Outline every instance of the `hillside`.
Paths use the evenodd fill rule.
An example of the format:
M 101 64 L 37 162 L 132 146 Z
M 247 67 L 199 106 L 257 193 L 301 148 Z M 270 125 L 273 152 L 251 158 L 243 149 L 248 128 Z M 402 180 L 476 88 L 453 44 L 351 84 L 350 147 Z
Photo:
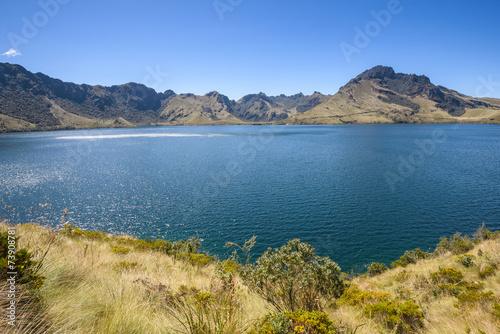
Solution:
M 388 269 L 383 264 L 372 264 L 365 275 L 350 277 L 342 273 L 344 281 L 343 294 L 333 299 L 315 299 L 312 309 L 322 306 L 320 311 L 278 312 L 272 301 L 259 294 L 260 288 L 248 286 L 248 271 L 238 270 L 237 257 L 221 262 L 199 252 L 199 239 L 191 239 L 173 243 L 163 240 L 139 240 L 128 236 L 111 235 L 101 231 L 83 231 L 68 223 L 56 231 L 36 224 L 10 225 L 0 222 L 1 288 L 0 308 L 5 309 L 9 306 L 7 282 L 5 278 L 7 240 L 3 237 L 15 233 L 18 252 L 23 246 L 32 254 L 32 258 L 16 253 L 16 269 L 19 273 L 16 289 L 16 327 L 9 325 L 7 316 L 0 319 L 0 330 L 4 333 L 200 333 L 210 334 L 263 333 L 300 333 L 321 334 L 344 333 L 497 333 L 500 317 L 500 277 L 497 269 L 500 264 L 500 232 L 493 233 L 481 228 L 473 239 L 458 234 L 448 239 L 442 239 L 433 254 L 416 250 L 407 252 Z M 278 265 L 282 272 L 261 287 L 271 287 L 289 274 L 290 263 Z M 309 296 L 298 289 L 290 296 L 298 301 Z M 307 272 L 308 263 L 299 261 L 301 271 Z M 251 242 L 241 246 L 243 251 L 251 249 Z M 291 255 L 283 260 L 300 259 Z M 268 259 L 276 259 L 279 250 Z M 312 292 L 306 284 L 302 289 Z M 259 269 L 251 275 L 260 275 Z M 298 272 L 290 278 L 304 274 Z
M 33 73 L 20 66 L 7 63 L 0 63 L 0 132 L 103 127 L 124 127 L 160 125 L 251 124 L 255 122 L 271 122 L 284 119 L 295 113 L 307 111 L 327 98 L 318 92 L 310 96 L 303 95 L 268 97 L 264 94 L 246 96 L 239 101 L 234 101 L 217 92 L 211 92 L 202 96 L 191 94 L 177 94 L 170 90 L 160 93 L 141 84 L 133 83 L 108 87 L 100 86 L 80 85 L 55 79 L 41 73 Z
M 364 72 L 350 81 L 333 96 L 323 103 L 303 113 L 292 117 L 283 122 L 287 124 L 334 124 L 367 123 L 494 123 L 500 123 L 500 100 L 488 98 L 474 98 L 443 87 L 432 84 L 428 77 L 420 75 L 397 73 L 390 67 L 377 66 Z

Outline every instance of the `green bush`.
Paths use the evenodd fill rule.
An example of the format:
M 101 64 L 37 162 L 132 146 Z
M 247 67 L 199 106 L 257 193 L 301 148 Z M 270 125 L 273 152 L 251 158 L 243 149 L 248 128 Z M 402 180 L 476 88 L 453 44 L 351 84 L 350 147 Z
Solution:
M 456 234 L 449 238 L 441 238 L 437 246 L 436 251 L 435 249 L 436 254 L 442 254 L 448 252 L 455 254 L 459 254 L 466 253 L 474 248 L 474 244 L 467 235 L 461 235 L 460 233 L 456 233 Z
M 175 332 L 188 334 L 241 334 L 246 333 L 248 326 L 243 320 L 243 311 L 238 299 L 238 293 L 234 290 L 224 292 L 216 294 L 201 290 L 195 287 L 190 288 L 182 284 L 177 293 L 167 292 L 164 299 L 166 304 L 166 311 L 178 322 L 178 328 L 173 329 Z
M 380 274 L 388 270 L 388 267 L 383 263 L 372 262 L 370 266 L 367 269 L 367 274 L 370 276 L 375 276 Z
M 419 306 L 412 301 L 398 302 L 400 301 L 382 301 L 377 303 L 365 306 L 362 313 L 369 317 L 377 320 L 381 322 L 396 333 L 413 333 L 423 326 L 423 322 L 424 316 L 422 311 Z
M 249 332 L 251 334 L 297 334 L 301 333 L 308 334 L 333 334 L 337 332 L 332 321 L 330 321 L 325 313 L 318 311 L 307 311 L 299 310 L 295 312 L 273 313 L 267 315 L 261 323 L 257 325 L 257 328 Z
M 446 269 L 441 269 L 437 272 L 431 274 L 431 278 L 434 283 L 437 284 L 455 284 L 460 282 L 463 278 L 463 274 L 459 271 L 452 268 L 444 268 Z
M 360 290 L 358 286 L 352 284 L 349 288 L 344 290 L 344 292 L 337 302 L 337 305 L 346 305 L 358 308 L 361 308 L 367 305 L 376 303 L 384 301 L 385 302 L 391 301 L 393 298 L 391 294 L 387 293 L 380 292 L 368 290 Z
M 122 261 L 120 262 L 113 267 L 117 270 L 130 270 L 137 269 L 141 267 L 141 266 L 142 265 L 137 262 Z
M 32 260 L 32 255 L 26 248 L 17 249 L 19 237 L 15 237 L 13 233 L 7 232 L 2 232 L 0 235 L 0 280 L 4 281 L 13 276 L 6 273 L 13 272 L 17 273 L 15 277 L 16 283 L 24 284 L 28 284 L 35 288 L 39 288 L 43 283 L 45 276 L 37 275 L 36 269 L 39 264 L 39 262 Z
M 479 267 L 479 269 L 478 274 L 481 279 L 485 279 L 486 278 L 495 275 L 496 269 L 493 265 L 488 264 L 484 264 Z
M 473 238 L 475 242 L 479 242 L 493 238 L 495 235 L 496 234 L 492 232 L 487 229 L 486 228 L 484 222 L 481 227 L 476 231 Z
M 475 307 L 479 306 L 483 306 L 496 300 L 494 296 L 493 292 L 489 291 L 485 292 L 475 291 L 472 290 L 461 293 L 457 296 L 458 302 L 454 306 L 463 310 L 469 310 Z
M 492 313 L 495 318 L 499 321 L 500 321 L 500 304 L 497 302 L 495 302 L 493 306 L 493 308 Z
M 460 255 L 458 258 L 458 262 L 464 266 L 464 267 L 469 268 L 475 266 L 475 262 L 476 258 L 474 255 L 466 254 L 464 255 Z
M 130 248 L 119 245 L 111 245 L 110 247 L 112 252 L 116 254 L 123 255 L 129 254 L 128 253 L 132 250 Z
M 240 271 L 244 283 L 253 291 L 276 308 L 279 312 L 288 311 L 294 312 L 300 309 L 308 311 L 320 310 L 323 306 L 319 303 L 322 296 L 328 299 L 340 297 L 344 289 L 344 285 L 339 276 L 341 272 L 340 267 L 328 258 L 316 256 L 314 247 L 295 238 L 279 249 L 269 249 L 253 264 L 248 264 L 242 267 Z
M 418 247 L 417 249 L 409 251 L 407 251 L 397 260 L 391 263 L 391 267 L 395 268 L 396 267 L 405 267 L 410 264 L 414 264 L 418 262 L 419 260 L 426 259 L 430 257 L 430 254 L 421 250 Z

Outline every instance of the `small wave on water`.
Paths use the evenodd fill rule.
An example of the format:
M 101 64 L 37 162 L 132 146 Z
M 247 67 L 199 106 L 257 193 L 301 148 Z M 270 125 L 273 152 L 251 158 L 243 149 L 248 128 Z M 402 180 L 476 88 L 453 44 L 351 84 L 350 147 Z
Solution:
M 127 134 L 105 135 L 97 135 L 75 136 L 70 136 L 56 137 L 56 139 L 69 140 L 75 140 L 98 139 L 108 139 L 129 138 L 138 138 L 143 137 L 147 138 L 168 137 L 224 137 L 235 136 L 230 134 L 188 134 L 166 133 L 152 133 L 150 134 L 146 133 L 141 134 Z

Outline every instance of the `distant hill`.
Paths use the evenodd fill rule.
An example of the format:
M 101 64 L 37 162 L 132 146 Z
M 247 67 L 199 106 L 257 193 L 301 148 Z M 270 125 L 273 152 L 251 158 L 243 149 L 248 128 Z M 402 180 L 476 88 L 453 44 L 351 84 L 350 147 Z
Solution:
M 268 96 L 263 93 L 246 95 L 236 102 L 217 92 L 211 92 L 201 96 L 190 94 L 177 94 L 170 90 L 160 93 L 141 84 L 130 83 L 108 87 L 64 82 L 41 73 L 33 73 L 18 65 L 0 62 L 0 132 L 105 127 L 127 127 L 157 125 L 259 124 L 266 123 L 298 124 L 388 123 L 445 123 L 454 122 L 477 123 L 500 123 L 500 100 L 491 98 L 474 98 L 443 87 L 433 85 L 427 77 L 397 73 L 390 67 L 378 66 L 364 72 L 350 81 L 333 96 L 316 92 L 311 95 L 298 94 L 290 96 Z
M 470 97 L 444 87 L 432 84 L 429 78 L 424 76 L 396 73 L 391 67 L 377 66 L 364 72 L 340 88 L 339 92 L 321 104 L 301 114 L 295 115 L 285 120 L 286 124 L 332 124 L 355 123 L 451 123 L 459 122 L 470 123 L 500 123 L 500 99 Z
M 170 90 L 160 93 L 141 84 L 133 83 L 108 87 L 100 86 L 80 85 L 55 79 L 41 73 L 34 74 L 21 66 L 7 63 L 0 63 L 0 132 L 101 127 L 126 127 L 156 125 L 194 125 L 217 124 L 245 124 L 257 122 L 272 122 L 284 119 L 294 114 L 306 111 L 330 97 L 318 93 L 308 96 L 302 95 L 269 97 L 264 94 L 249 95 L 236 102 L 217 92 L 211 92 L 203 96 L 191 94 L 177 94 Z

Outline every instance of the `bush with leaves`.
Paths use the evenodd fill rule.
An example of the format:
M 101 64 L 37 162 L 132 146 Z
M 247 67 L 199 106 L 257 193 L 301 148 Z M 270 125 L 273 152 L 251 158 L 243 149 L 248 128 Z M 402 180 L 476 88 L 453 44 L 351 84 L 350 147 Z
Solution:
M 249 332 L 251 334 L 274 334 L 278 333 L 283 334 L 333 334 L 337 332 L 332 321 L 328 319 L 328 317 L 325 313 L 318 311 L 307 311 L 299 310 L 295 312 L 270 313 L 266 316 L 261 323 L 256 326 L 257 327 Z
M 7 274 L 9 272 L 16 272 L 16 282 L 23 284 L 29 284 L 36 288 L 40 287 L 45 277 L 37 274 L 37 270 L 39 263 L 32 259 L 32 254 L 27 249 L 23 248 L 16 250 L 15 248 L 18 244 L 19 238 L 9 234 L 9 232 L 0 233 L 0 280 L 4 281 L 12 276 Z
M 448 252 L 455 254 L 461 254 L 466 253 L 474 248 L 474 242 L 470 240 L 469 236 L 460 234 L 461 233 L 457 233 L 449 238 L 441 238 L 439 242 L 435 251 L 436 254 L 442 254 Z
M 458 262 L 464 266 L 464 267 L 469 268 L 475 266 L 475 262 L 476 258 L 474 255 L 468 254 L 463 254 L 465 255 L 460 255 L 458 258 Z
M 234 289 L 217 293 L 209 292 L 201 290 L 195 287 L 190 288 L 182 284 L 177 293 L 167 292 L 164 299 L 166 304 L 166 311 L 177 321 L 179 328 L 174 330 L 179 333 L 192 334 L 231 334 L 246 333 L 249 326 L 243 320 L 243 310 L 238 299 L 238 292 Z
M 384 272 L 388 270 L 388 267 L 383 263 L 372 262 L 370 266 L 367 269 L 367 274 L 370 276 L 374 276 L 379 275 Z
M 412 301 L 398 302 L 400 301 L 384 301 L 366 306 L 363 310 L 363 314 L 367 315 L 368 317 L 377 319 L 383 323 L 395 333 L 413 333 L 423 326 L 424 315 L 419 306 Z
M 409 265 L 410 264 L 414 264 L 418 262 L 419 260 L 426 259 L 430 257 L 430 253 L 423 251 L 418 248 L 417 249 L 409 251 L 407 251 L 397 260 L 391 263 L 391 267 L 395 268 L 396 267 L 405 267 Z
M 341 271 L 339 266 L 328 258 L 316 256 L 314 247 L 297 239 L 293 239 L 279 249 L 269 249 L 253 264 L 248 264 L 242 267 L 240 271 L 244 283 L 253 291 L 276 308 L 279 312 L 288 311 L 292 312 L 302 309 L 307 311 L 322 310 L 321 297 L 328 299 L 340 297 L 344 289 L 344 285 L 340 277 Z

